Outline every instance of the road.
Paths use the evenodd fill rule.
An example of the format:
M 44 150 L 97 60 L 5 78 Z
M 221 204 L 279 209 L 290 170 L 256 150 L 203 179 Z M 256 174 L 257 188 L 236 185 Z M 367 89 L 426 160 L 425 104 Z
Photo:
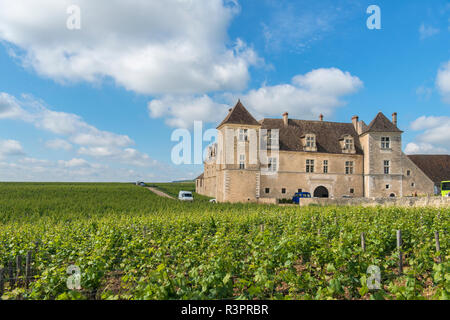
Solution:
M 155 188 L 151 187 L 147 187 L 147 189 L 148 189 L 152 192 L 159 196 L 169 198 L 175 200 L 176 200 L 175 198 Z

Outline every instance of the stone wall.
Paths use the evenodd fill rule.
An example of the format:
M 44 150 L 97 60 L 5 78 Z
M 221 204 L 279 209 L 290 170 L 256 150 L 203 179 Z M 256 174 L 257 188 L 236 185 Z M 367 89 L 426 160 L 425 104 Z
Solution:
M 384 206 L 414 207 L 441 207 L 450 208 L 450 197 L 439 197 L 415 197 L 393 198 L 357 198 L 323 199 L 314 198 L 308 199 L 301 199 L 300 206 L 307 206 L 311 204 L 325 206 L 361 206 L 365 207 Z

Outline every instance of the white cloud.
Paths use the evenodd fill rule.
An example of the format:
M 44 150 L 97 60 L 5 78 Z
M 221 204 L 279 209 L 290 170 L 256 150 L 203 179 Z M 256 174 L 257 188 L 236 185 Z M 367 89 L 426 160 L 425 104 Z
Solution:
M 142 167 L 155 166 L 159 166 L 158 162 L 152 159 L 146 154 L 142 153 L 135 149 L 131 148 L 120 149 L 113 147 L 82 147 L 77 151 L 81 155 L 85 155 L 100 159 L 107 159 L 115 161 L 126 164 Z
M 436 80 L 436 84 L 442 96 L 444 102 L 449 103 L 450 105 L 450 61 L 446 62 L 448 63 L 443 64 L 441 68 L 438 71 L 437 79 Z
M 20 109 L 21 117 L 17 118 L 14 113 L 3 117 L 6 118 L 23 120 L 31 123 L 38 128 L 52 133 L 56 135 L 65 137 L 72 143 L 80 146 L 79 153 L 96 157 L 102 157 L 107 160 L 118 161 L 124 164 L 144 166 L 150 166 L 155 165 L 155 161 L 146 154 L 129 147 L 135 144 L 132 139 L 126 135 L 121 135 L 107 131 L 103 131 L 87 123 L 79 116 L 75 114 L 54 111 L 45 106 L 44 103 L 28 96 L 20 100 L 6 93 L 0 93 L 0 98 L 3 98 L 4 106 L 4 110 Z M 46 142 L 47 147 L 55 149 L 60 149 L 68 151 L 72 148 L 71 144 L 64 139 L 59 138 Z
M 405 153 L 408 154 L 445 154 L 449 151 L 444 148 L 437 147 L 431 144 L 427 143 L 418 143 L 410 142 L 412 143 L 408 143 L 405 149 Z
M 363 87 L 363 82 L 357 77 L 335 68 L 327 69 L 316 69 L 304 75 L 298 75 L 294 77 L 291 84 L 284 84 L 273 86 L 265 86 L 259 89 L 248 92 L 242 99 L 245 105 L 254 112 L 255 116 L 275 116 L 279 117 L 285 111 L 289 112 L 291 116 L 303 119 L 316 119 L 319 114 L 331 115 L 335 108 L 343 105 L 342 97 L 356 92 Z
M 431 37 L 439 33 L 441 31 L 437 28 L 433 28 L 435 27 L 424 25 L 426 24 L 422 23 L 419 29 L 420 39 L 423 40 L 427 38 Z
M 64 167 L 73 168 L 87 167 L 91 167 L 91 164 L 87 161 L 84 159 L 75 158 L 73 159 L 68 161 L 60 160 L 58 162 L 59 165 Z
M 18 156 L 23 155 L 25 154 L 23 150 L 23 148 L 19 141 L 13 140 L 0 140 L 0 158 L 2 158 L 8 156 Z
M 227 105 L 214 102 L 209 96 L 204 95 L 200 97 L 172 96 L 166 96 L 161 99 L 156 99 L 149 102 L 148 107 L 150 117 L 155 118 L 166 117 L 166 124 L 173 127 L 184 128 L 191 127 L 196 120 L 202 121 L 215 122 L 223 119 L 226 115 L 228 106 Z
M 450 152 L 450 141 L 448 138 L 448 132 L 450 132 L 450 117 L 444 116 L 437 117 L 433 116 L 422 116 L 412 122 L 410 126 L 412 130 L 422 132 L 414 139 L 417 140 L 406 145 L 405 152 L 409 154 L 426 153 L 430 154 L 432 153 L 441 154 Z
M 24 113 L 22 109 L 19 105 L 15 98 L 7 94 L 6 93 L 0 92 L 0 119 L 17 119 L 23 116 Z
M 61 139 L 54 139 L 46 142 L 45 145 L 47 148 L 57 150 L 63 150 L 68 151 L 72 149 L 72 144 L 71 144 L 65 140 Z
M 66 29 L 67 8 L 75 2 L 71 0 L 21 0 L 0 0 L 0 39 L 12 44 L 10 52 L 25 66 L 32 68 L 40 75 L 63 82 L 74 81 L 101 82 L 106 76 L 114 79 L 116 83 L 132 91 L 145 94 L 192 93 L 226 90 L 243 90 L 249 79 L 248 67 L 262 62 L 254 51 L 237 38 L 231 46 L 227 34 L 227 29 L 232 19 L 240 9 L 236 1 L 210 0 L 183 1 L 179 0 L 131 0 L 127 1 L 95 0 L 78 0 L 74 3 L 81 8 L 81 30 L 70 30 Z
M 357 77 L 336 68 L 320 68 L 303 75 L 298 75 L 293 78 L 291 84 L 283 84 L 272 86 L 266 86 L 240 94 L 227 93 L 222 95 L 222 100 L 227 100 L 226 104 L 216 102 L 208 96 L 197 97 L 187 96 L 165 96 L 164 98 L 151 101 L 148 107 L 150 116 L 154 118 L 165 117 L 167 125 L 184 128 L 192 126 L 194 120 L 216 123 L 224 118 L 230 105 L 234 103 L 240 98 L 249 111 L 257 118 L 268 116 L 280 117 L 283 112 L 289 112 L 291 116 L 303 119 L 316 119 L 320 112 L 330 117 L 335 108 L 345 104 L 342 98 L 347 95 L 353 94 L 363 87 L 363 82 Z

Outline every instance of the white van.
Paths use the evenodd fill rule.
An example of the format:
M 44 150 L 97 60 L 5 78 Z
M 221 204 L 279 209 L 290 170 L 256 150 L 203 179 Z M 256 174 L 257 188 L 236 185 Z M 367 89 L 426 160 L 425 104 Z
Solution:
M 195 200 L 193 198 L 192 192 L 188 191 L 180 191 L 179 194 L 178 199 L 182 201 L 191 201 Z

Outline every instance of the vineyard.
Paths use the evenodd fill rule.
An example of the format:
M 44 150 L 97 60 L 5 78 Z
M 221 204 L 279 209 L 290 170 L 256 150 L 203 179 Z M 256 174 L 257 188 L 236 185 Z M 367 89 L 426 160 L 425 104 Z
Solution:
M 181 202 L 156 196 L 147 189 L 127 184 L 35 184 L 1 183 L 0 188 L 0 259 L 2 299 L 449 299 L 450 287 L 449 239 L 450 209 L 415 209 L 393 208 L 263 206 L 254 204 L 212 204 L 207 201 Z M 371 289 L 367 282 L 369 266 L 377 266 L 381 272 L 381 289 Z M 79 272 L 80 288 L 68 289 L 68 266 L 75 266 Z M 402 236 L 401 248 L 397 246 L 397 230 Z M 436 234 L 440 240 L 440 250 L 436 248 Z M 174 187 L 166 186 L 166 190 L 175 193 Z M 399 270 L 400 255 L 403 269 Z

